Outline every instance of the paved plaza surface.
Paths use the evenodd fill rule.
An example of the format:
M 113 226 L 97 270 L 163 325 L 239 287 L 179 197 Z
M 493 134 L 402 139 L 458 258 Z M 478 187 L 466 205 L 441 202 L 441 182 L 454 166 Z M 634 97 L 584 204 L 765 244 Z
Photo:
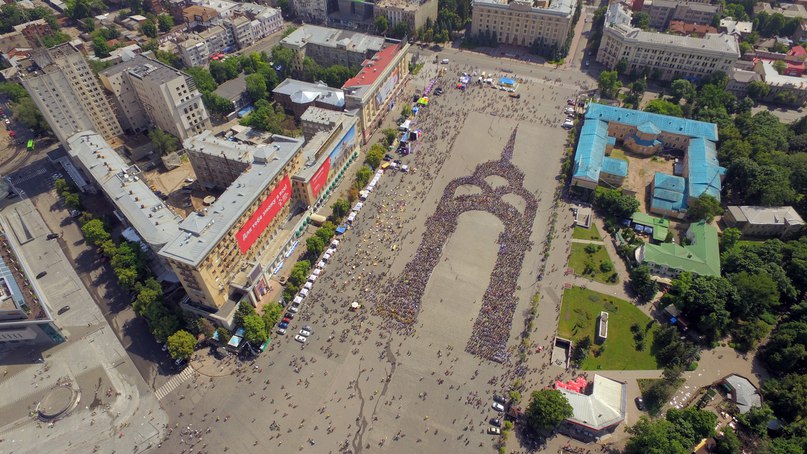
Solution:
M 387 172 L 346 235 L 291 328 L 310 324 L 315 331 L 303 347 L 288 336 L 274 336 L 270 349 L 253 363 L 237 364 L 233 358 L 219 363 L 202 350 L 191 365 L 199 370 L 160 401 L 171 414 L 172 434 L 157 448 L 161 452 L 203 451 L 278 452 L 462 452 L 491 450 L 495 439 L 486 433 L 488 419 L 495 416 L 490 398 L 512 382 L 517 354 L 513 354 L 542 266 L 542 244 L 548 234 L 555 190 L 567 133 L 561 127 L 563 105 L 582 89 L 580 82 L 556 80 L 554 69 L 531 65 L 527 74 L 507 73 L 521 80 L 518 89 L 522 99 L 511 99 L 505 91 L 475 86 L 464 92 L 453 88 L 458 73 L 476 70 L 496 73 L 501 62 L 476 54 L 457 52 L 457 59 L 467 56 L 472 66 L 453 61 L 437 84 L 447 90 L 418 115 L 415 126 L 425 132 L 412 155 L 402 158 L 412 172 Z M 517 306 L 512 316 L 501 319 L 511 358 L 503 365 L 465 352 L 499 253 L 503 222 L 487 211 L 469 210 L 459 216 L 456 230 L 449 236 L 423 293 L 420 310 L 408 336 L 386 328 L 389 316 L 375 309 L 387 290 L 406 277 L 401 274 L 429 233 L 425 228 L 449 182 L 472 173 L 479 164 L 501 159 L 503 149 L 517 127 L 511 162 L 525 177 L 522 185 L 538 202 L 534 223 L 522 226 L 531 241 L 515 283 Z M 407 91 L 422 90 L 438 71 L 430 62 L 408 85 Z M 516 210 L 524 210 L 524 201 L 508 195 L 502 198 Z M 491 177 L 484 180 L 493 189 L 506 183 L 505 178 Z M 549 339 L 555 327 L 534 333 L 537 339 Z M 542 375 L 535 366 L 525 377 L 532 383 Z M 364 305 L 358 313 L 347 311 L 352 300 Z M 547 297 L 546 310 L 554 314 L 554 303 Z

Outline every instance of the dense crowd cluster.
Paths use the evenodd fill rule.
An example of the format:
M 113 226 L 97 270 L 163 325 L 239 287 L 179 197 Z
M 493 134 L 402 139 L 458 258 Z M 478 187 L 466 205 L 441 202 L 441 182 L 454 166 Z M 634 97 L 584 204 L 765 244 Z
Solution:
M 471 338 L 466 346 L 468 352 L 487 359 L 502 362 L 507 360 L 506 348 L 516 306 L 518 301 L 515 294 L 524 256 L 531 246 L 530 237 L 538 202 L 534 195 L 523 189 L 523 174 L 510 162 L 515 142 L 517 128 L 512 134 L 504 149 L 500 160 L 484 162 L 477 167 L 472 175 L 458 178 L 447 185 L 436 211 L 426 222 L 427 231 L 414 257 L 406 266 L 400 279 L 392 280 L 385 292 L 386 296 L 376 309 L 388 319 L 392 328 L 408 333 L 412 331 L 418 315 L 426 286 L 432 273 L 439 261 L 442 249 L 456 229 L 459 216 L 467 211 L 485 211 L 498 217 L 504 225 L 504 230 L 498 239 L 499 247 L 496 263 L 482 301 L 482 307 L 474 325 Z M 514 194 L 522 199 L 525 206 L 517 208 L 502 199 L 505 194 Z M 493 188 L 485 179 L 491 175 L 506 179 L 507 184 Z M 476 194 L 456 195 L 457 190 L 465 186 L 474 186 L 480 189 Z

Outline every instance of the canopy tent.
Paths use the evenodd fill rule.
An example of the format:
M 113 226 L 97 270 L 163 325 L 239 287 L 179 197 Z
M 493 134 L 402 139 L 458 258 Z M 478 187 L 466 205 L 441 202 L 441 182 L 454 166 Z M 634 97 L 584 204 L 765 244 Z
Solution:
M 337 227 L 336 232 L 337 235 L 341 235 L 345 233 L 347 229 L 346 228 L 344 225 L 341 225 Z
M 320 269 L 325 267 L 326 265 L 327 264 L 323 261 L 320 261 L 319 263 L 318 261 L 317 268 L 321 268 Z
M 429 98 L 425 96 L 424 96 L 417 101 L 417 103 L 424 106 L 428 106 L 429 102 Z
M 304 288 L 300 290 L 299 294 L 303 297 L 307 296 L 309 292 L 309 290 L 305 288 Z
M 512 87 L 515 85 L 515 80 L 511 78 L 505 77 L 503 77 L 499 79 L 499 84 L 502 85 Z
M 307 280 L 309 282 L 315 282 L 318 277 L 318 276 L 313 274 L 309 276 Z
M 322 271 L 319 269 L 315 269 L 313 272 L 313 273 L 315 277 L 320 275 Z
M 356 214 L 356 212 L 354 211 L 352 212 L 351 212 L 346 221 L 346 222 L 351 223 L 355 220 Z
M 409 129 L 411 122 L 411 121 L 407 119 L 407 120 L 402 123 L 399 128 L 401 131 L 405 131 Z
M 331 241 L 331 247 L 334 248 L 339 245 L 339 240 L 335 239 Z
M 356 211 L 356 212 L 360 211 L 363 207 L 363 202 L 359 202 L 353 207 L 352 211 Z
M 298 304 L 302 302 L 303 300 L 303 298 L 302 297 L 298 295 L 293 299 L 293 303 L 297 303 Z
M 326 254 L 331 255 L 334 253 L 335 253 L 336 249 L 331 247 L 325 251 Z
M 306 289 L 311 290 L 313 287 L 313 283 L 309 281 L 304 284 L 304 289 Z
M 327 261 L 331 258 L 331 254 L 330 254 L 326 252 L 323 256 L 322 259 L 323 261 Z

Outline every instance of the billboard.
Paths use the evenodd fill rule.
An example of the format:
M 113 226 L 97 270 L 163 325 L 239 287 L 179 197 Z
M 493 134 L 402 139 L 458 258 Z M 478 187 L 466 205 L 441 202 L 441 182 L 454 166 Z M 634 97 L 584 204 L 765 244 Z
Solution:
M 342 138 L 336 145 L 332 151 L 330 157 L 331 162 L 338 162 L 340 158 L 345 151 L 351 151 L 356 146 L 355 127 L 355 123 L 345 134 Z
M 397 66 L 384 83 L 377 93 L 375 97 L 375 106 L 378 110 L 383 103 L 388 99 L 398 82 L 399 78 L 399 71 Z
M 289 178 L 287 174 L 278 185 L 251 216 L 239 230 L 236 234 L 236 239 L 241 253 L 245 254 L 275 217 L 279 212 L 291 199 L 292 190 Z
M 330 162 L 331 160 L 329 156 L 325 161 L 316 172 L 315 172 L 310 181 L 310 186 L 312 195 L 316 200 L 316 198 L 321 190 L 325 185 L 327 183 L 330 169 Z

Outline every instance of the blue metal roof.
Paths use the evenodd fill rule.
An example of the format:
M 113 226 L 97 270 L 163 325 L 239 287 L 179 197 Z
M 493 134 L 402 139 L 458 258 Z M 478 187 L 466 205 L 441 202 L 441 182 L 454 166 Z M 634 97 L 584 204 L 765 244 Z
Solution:
M 638 135 L 633 135 L 632 138 L 636 143 L 642 146 L 648 147 L 660 145 L 662 144 L 662 142 L 656 139 L 648 140 L 641 139 Z
M 717 159 L 717 153 L 715 143 L 701 138 L 695 138 L 690 140 L 687 158 L 688 176 L 688 188 L 689 194 L 693 197 L 699 197 L 704 194 L 710 195 L 719 201 L 721 190 L 721 177 L 725 175 L 726 169 L 720 166 Z
M 601 170 L 602 172 L 623 177 L 627 176 L 628 168 L 628 164 L 626 160 L 607 157 L 603 158 L 603 164 Z
M 661 130 L 653 124 L 654 123 L 648 121 L 639 125 L 638 124 L 637 130 L 642 133 L 651 134 L 660 134 Z
M 661 189 L 683 193 L 685 190 L 686 183 L 684 178 L 659 172 L 656 172 L 654 178 L 654 188 Z
M 574 178 L 586 179 L 595 183 L 599 182 L 599 174 L 603 164 L 606 146 L 609 142 L 607 122 L 592 120 L 586 120 L 582 126 L 575 157 L 575 166 L 573 174 Z
M 717 125 L 710 123 L 640 111 L 598 104 L 590 103 L 585 116 L 586 119 L 597 119 L 607 122 L 614 121 L 619 123 L 638 127 L 647 123 L 651 123 L 661 131 L 692 137 L 700 137 L 713 141 L 718 141 L 718 132 Z

